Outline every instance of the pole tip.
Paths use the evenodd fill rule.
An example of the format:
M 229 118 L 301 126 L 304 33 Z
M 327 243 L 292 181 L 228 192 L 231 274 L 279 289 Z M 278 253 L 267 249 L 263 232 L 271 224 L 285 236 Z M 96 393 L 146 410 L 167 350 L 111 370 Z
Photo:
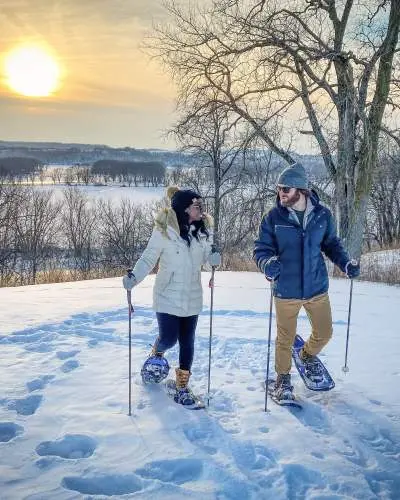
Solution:
M 343 373 L 348 373 L 349 372 L 349 368 L 347 366 L 343 366 L 342 369 Z

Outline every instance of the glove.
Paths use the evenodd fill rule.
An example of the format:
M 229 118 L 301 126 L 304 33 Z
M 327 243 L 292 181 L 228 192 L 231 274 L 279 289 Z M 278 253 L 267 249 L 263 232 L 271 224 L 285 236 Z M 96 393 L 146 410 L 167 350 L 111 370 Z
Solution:
M 264 269 L 264 273 L 268 281 L 275 281 L 279 276 L 280 275 L 281 265 L 280 261 L 276 258 L 272 258 L 266 265 Z
M 130 268 L 127 272 L 127 273 L 123 278 L 123 285 L 126 290 L 130 291 L 137 283 L 136 279 Z
M 359 263 L 355 260 L 351 260 L 346 263 L 345 270 L 345 272 L 348 278 L 351 279 L 358 277 L 360 273 L 360 267 Z
M 213 267 L 219 267 L 221 264 L 221 254 L 217 251 L 212 251 L 209 255 L 208 259 L 208 263 Z

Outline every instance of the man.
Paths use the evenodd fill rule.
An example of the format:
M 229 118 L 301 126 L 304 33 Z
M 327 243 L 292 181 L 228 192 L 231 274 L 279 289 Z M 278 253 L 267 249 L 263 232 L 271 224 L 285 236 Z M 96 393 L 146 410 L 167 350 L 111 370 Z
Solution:
M 317 194 L 308 188 L 308 180 L 303 166 L 297 162 L 283 171 L 278 180 L 276 206 L 264 216 L 259 229 L 259 238 L 255 241 L 254 258 L 258 267 L 272 283 L 275 302 L 277 329 L 275 356 L 275 367 L 277 378 L 274 389 L 275 396 L 279 399 L 294 399 L 290 373 L 291 367 L 291 349 L 296 333 L 297 318 L 301 307 L 305 308 L 311 324 L 312 331 L 300 355 L 311 375 L 315 366 L 315 357 L 329 341 L 332 335 L 332 319 L 328 291 L 329 281 L 323 253 L 350 278 L 359 276 L 359 265 L 350 259 L 336 233 L 334 220 L 330 211 L 320 203 Z

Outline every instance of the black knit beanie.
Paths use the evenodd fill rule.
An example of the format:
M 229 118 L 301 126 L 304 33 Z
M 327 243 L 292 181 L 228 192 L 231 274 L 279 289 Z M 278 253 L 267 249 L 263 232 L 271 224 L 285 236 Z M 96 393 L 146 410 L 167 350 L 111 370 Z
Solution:
M 192 190 L 188 189 L 183 190 L 179 189 L 172 195 L 171 202 L 171 206 L 177 214 L 181 214 L 192 204 L 194 199 L 200 199 L 201 195 Z

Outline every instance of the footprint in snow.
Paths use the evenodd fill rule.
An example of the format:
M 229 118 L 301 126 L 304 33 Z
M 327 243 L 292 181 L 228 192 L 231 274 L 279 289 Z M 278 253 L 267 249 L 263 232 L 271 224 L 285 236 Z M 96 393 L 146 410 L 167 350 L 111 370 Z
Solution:
M 8 442 L 15 438 L 17 436 L 22 434 L 24 430 L 24 428 L 23 427 L 12 422 L 0 422 L 0 443 L 3 443 Z
M 39 444 L 36 448 L 36 453 L 41 456 L 57 456 L 66 459 L 74 459 L 87 458 L 92 456 L 97 446 L 96 440 L 88 436 L 77 434 L 68 434 L 63 437 L 54 441 L 45 441 Z
M 15 410 L 18 414 L 23 415 L 29 416 L 35 414 L 37 410 L 41 404 L 43 397 L 42 395 L 31 395 L 24 398 L 19 399 L 15 399 L 8 401 L 7 408 L 10 410 Z
M 68 373 L 74 370 L 80 366 L 79 362 L 77 360 L 71 359 L 67 361 L 60 367 L 61 372 Z
M 308 493 L 314 491 L 312 490 L 326 487 L 325 480 L 322 474 L 317 470 L 298 464 L 285 464 L 283 467 L 283 477 L 286 484 L 286 488 L 287 498 L 308 498 Z
M 215 441 L 215 434 L 206 422 L 205 426 L 198 426 L 188 425 L 183 427 L 183 431 L 187 439 L 193 444 L 200 447 L 207 453 L 212 455 L 218 452 L 218 448 L 214 447 Z
M 380 406 L 383 404 L 379 401 L 374 399 L 370 399 L 369 402 L 372 404 L 379 406 Z
M 64 360 L 75 356 L 81 351 L 77 350 L 73 350 L 71 351 L 58 351 L 56 354 L 56 355 L 60 360 Z
M 44 389 L 48 383 L 54 379 L 56 377 L 53 375 L 43 375 L 26 383 L 26 386 L 29 392 L 31 392 Z
M 191 458 L 182 458 L 180 459 L 175 459 L 155 461 L 147 464 L 143 467 L 135 471 L 140 477 L 147 479 L 156 479 L 163 482 L 172 483 L 179 485 L 189 482 L 193 482 L 199 479 L 203 472 L 204 465 L 202 460 Z
M 254 471 L 259 470 L 265 470 L 276 465 L 276 452 L 261 445 L 255 445 L 249 441 L 242 442 L 236 441 L 231 441 L 231 452 L 236 464 L 241 471 L 246 471 L 250 470 Z
M 97 475 L 86 477 L 73 476 L 71 477 L 64 477 L 62 481 L 62 486 L 67 489 L 78 492 L 84 495 L 115 496 L 133 494 L 143 489 L 143 481 L 134 474 L 122 475 L 118 475 Z

